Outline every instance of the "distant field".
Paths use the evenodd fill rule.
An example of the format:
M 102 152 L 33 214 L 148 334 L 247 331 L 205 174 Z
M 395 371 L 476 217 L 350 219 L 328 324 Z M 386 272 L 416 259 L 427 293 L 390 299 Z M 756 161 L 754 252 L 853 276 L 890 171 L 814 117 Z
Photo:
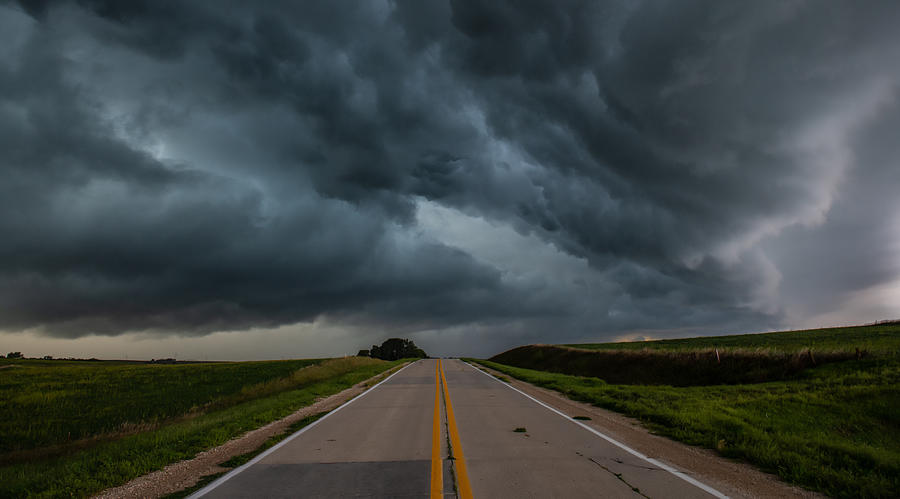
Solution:
M 155 365 L 15 360 L 5 363 L 19 366 L 0 369 L 0 431 L 5 447 L 0 456 L 0 497 L 84 497 L 194 455 L 313 403 L 317 398 L 330 395 L 403 363 L 351 356 L 343 359 L 166 365 Z
M 656 432 L 690 444 L 712 448 L 724 456 L 743 459 L 796 484 L 837 497 L 896 497 L 900 486 L 900 324 L 647 342 L 580 345 L 519 347 L 479 363 L 528 382 L 564 393 L 570 397 L 638 418 Z M 769 382 L 740 382 L 761 376 Z M 603 372 L 606 376 L 583 376 Z M 863 353 L 857 360 L 856 348 Z
M 606 350 L 637 350 L 646 349 L 675 351 L 719 348 L 720 349 L 762 349 L 787 353 L 794 353 L 808 349 L 819 351 L 839 351 L 854 352 L 858 348 L 873 354 L 900 355 L 900 323 L 890 324 L 819 329 L 796 331 L 673 339 L 648 341 L 607 343 L 570 344 L 565 346 L 587 349 Z
M 8 367 L 0 371 L 0 456 L 10 452 L 62 444 L 100 435 L 132 432 L 193 411 L 201 411 L 213 404 L 221 406 L 253 395 L 254 385 L 288 376 L 299 369 L 321 361 L 310 360 L 162 365 L 81 361 L 51 361 L 14 359 L 3 362 Z

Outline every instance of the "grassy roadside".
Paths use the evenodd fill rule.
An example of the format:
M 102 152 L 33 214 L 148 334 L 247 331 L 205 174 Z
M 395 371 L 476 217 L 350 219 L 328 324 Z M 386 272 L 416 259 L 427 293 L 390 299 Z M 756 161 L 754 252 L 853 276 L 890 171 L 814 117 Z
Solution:
M 597 378 L 581 377 L 513 367 L 489 361 L 476 362 L 527 382 L 561 392 L 572 398 L 639 418 L 653 431 L 686 443 L 715 449 L 723 456 L 745 460 L 790 482 L 837 497 L 895 497 L 900 487 L 900 389 L 900 359 L 889 357 L 834 363 L 806 370 L 792 380 L 755 384 L 677 387 L 608 384 Z
M 201 451 L 221 444 L 248 431 L 288 415 L 300 408 L 311 404 L 318 398 L 328 396 L 398 365 L 404 361 L 388 362 L 367 358 L 349 357 L 324 362 L 298 370 L 286 377 L 248 385 L 246 389 L 233 392 L 234 404 L 224 408 L 213 403 L 210 409 L 186 419 L 181 418 L 152 430 L 124 436 L 115 440 L 99 442 L 95 445 L 58 457 L 17 462 L 0 468 L 0 497 L 85 497 L 183 459 L 191 458 Z M 250 398 L 253 393 L 262 393 L 260 398 Z

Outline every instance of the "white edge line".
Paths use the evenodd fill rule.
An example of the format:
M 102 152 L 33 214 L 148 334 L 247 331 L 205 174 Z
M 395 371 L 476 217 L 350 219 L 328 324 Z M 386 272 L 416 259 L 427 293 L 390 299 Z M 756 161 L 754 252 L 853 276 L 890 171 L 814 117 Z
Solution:
M 478 372 L 487 376 L 530 399 L 538 404 L 563 417 L 567 420 L 578 425 L 614 445 L 637 457 L 646 461 L 678 477 L 720 499 L 729 499 L 728 496 L 676 469 L 653 458 L 647 456 L 638 451 L 633 449 L 601 432 L 569 416 L 555 408 L 500 380 L 488 373 L 481 370 L 467 362 L 462 362 L 474 369 Z
M 188 499 L 193 499 L 201 497 L 205 495 L 221 485 L 225 482 L 277 450 L 330 416 L 367 394 L 405 369 L 418 361 L 414 361 L 401 368 L 380 382 L 361 393 L 343 404 L 332 410 L 320 418 L 287 437 L 278 443 L 256 456 L 246 463 L 232 470 L 226 474 L 203 488 L 188 496 Z

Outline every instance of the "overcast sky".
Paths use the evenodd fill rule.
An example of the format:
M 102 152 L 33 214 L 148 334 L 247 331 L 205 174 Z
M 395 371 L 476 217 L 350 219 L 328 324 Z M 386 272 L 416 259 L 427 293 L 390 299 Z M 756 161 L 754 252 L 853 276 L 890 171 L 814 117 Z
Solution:
M 0 351 L 22 350 L 26 355 L 248 359 L 345 355 L 391 336 L 410 337 L 431 354 L 489 355 L 519 344 L 673 337 L 859 323 L 900 317 L 900 8 L 897 2 L 775 1 L 354 1 L 290 2 L 47 1 L 0 2 Z

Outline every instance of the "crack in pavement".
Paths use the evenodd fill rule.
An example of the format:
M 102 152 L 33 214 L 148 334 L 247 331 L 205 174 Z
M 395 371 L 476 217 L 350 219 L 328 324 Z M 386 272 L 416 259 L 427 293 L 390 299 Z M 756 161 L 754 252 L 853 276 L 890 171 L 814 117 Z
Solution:
M 666 471 L 661 468 L 653 466 L 644 466 L 631 463 L 627 463 L 617 458 L 600 458 L 598 459 L 610 460 L 616 463 L 624 466 L 629 467 L 646 470 L 655 471 Z M 596 459 L 598 458 L 588 458 L 597 463 Z
M 609 460 L 621 465 L 638 469 L 653 471 L 667 471 L 661 468 L 652 466 L 644 466 L 628 463 L 618 458 L 608 458 L 610 457 L 595 458 L 586 456 L 579 451 L 575 451 L 576 454 L 582 457 L 585 457 L 590 460 L 595 462 L 597 464 L 601 464 L 595 459 L 600 459 Z
M 640 491 L 640 489 L 631 484 L 624 478 L 622 473 L 617 473 L 611 470 L 595 458 L 586 456 L 580 452 L 576 451 L 577 456 L 584 457 L 615 477 L 626 485 L 634 492 L 648 499 L 652 499 L 649 496 Z M 654 471 L 663 471 L 659 468 L 638 466 L 624 463 L 622 460 L 615 458 L 601 458 L 614 461 L 618 464 L 622 464 L 626 466 L 630 466 L 634 468 L 644 469 Z
M 634 492 L 647 499 L 651 499 L 649 496 L 640 491 L 640 489 L 634 486 L 630 483 L 624 478 L 622 473 L 616 473 L 611 470 L 593 458 L 587 458 L 592 462 L 598 465 L 599 467 L 613 475 L 627 486 Z

